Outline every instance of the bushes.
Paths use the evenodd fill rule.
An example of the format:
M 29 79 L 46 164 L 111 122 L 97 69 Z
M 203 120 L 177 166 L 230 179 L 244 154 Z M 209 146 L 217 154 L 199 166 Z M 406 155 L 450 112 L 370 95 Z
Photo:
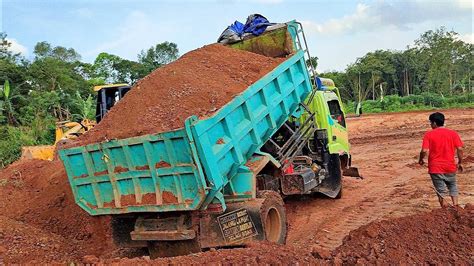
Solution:
M 21 155 L 21 147 L 28 145 L 33 145 L 34 142 L 32 138 L 25 133 L 23 128 L 7 126 L 0 126 L 0 169 L 18 159 Z
M 22 127 L 0 126 L 0 169 L 20 158 L 21 154 L 21 148 L 24 146 L 41 145 L 45 145 L 54 143 L 54 132 L 55 128 L 54 121 L 47 121 L 43 119 L 35 119 L 31 126 L 32 127 Z
M 363 113 L 395 112 L 418 110 L 427 110 L 437 108 L 466 107 L 474 107 L 474 94 L 470 93 L 445 97 L 443 95 L 432 93 L 423 93 L 420 95 L 413 95 L 402 97 L 395 95 L 389 95 L 384 97 L 383 101 L 377 100 L 368 100 L 363 102 L 362 105 Z M 349 102 L 345 104 L 346 112 L 351 113 L 355 113 L 355 102 Z

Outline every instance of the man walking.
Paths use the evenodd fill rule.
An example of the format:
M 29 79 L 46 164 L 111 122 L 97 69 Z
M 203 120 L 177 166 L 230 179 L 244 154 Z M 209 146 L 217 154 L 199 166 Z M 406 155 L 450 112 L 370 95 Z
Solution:
M 419 162 L 420 165 L 424 165 L 424 158 L 428 152 L 428 171 L 430 175 L 441 205 L 444 208 L 448 204 L 444 202 L 444 198 L 449 190 L 453 205 L 458 205 L 458 191 L 456 181 L 456 170 L 463 171 L 462 162 L 463 153 L 462 148 L 463 144 L 457 132 L 453 130 L 444 127 L 445 116 L 441 113 L 437 112 L 430 115 L 429 118 L 432 130 L 425 133 L 422 144 L 422 149 L 420 153 Z M 458 162 L 456 166 L 455 162 L 455 151 L 457 151 Z

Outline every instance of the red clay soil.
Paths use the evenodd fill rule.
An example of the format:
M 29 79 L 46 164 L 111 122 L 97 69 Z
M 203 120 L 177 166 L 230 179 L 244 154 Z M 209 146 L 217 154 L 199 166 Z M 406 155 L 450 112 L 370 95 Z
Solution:
M 432 265 L 461 264 L 468 265 L 474 263 L 474 206 L 468 204 L 464 209 L 460 208 L 456 209 L 452 208 L 438 209 L 428 213 L 423 213 L 391 220 L 385 220 L 368 224 L 352 232 L 343 240 L 343 244 L 335 252 L 337 261 L 349 264 L 405 264 L 428 264 Z
M 82 263 L 92 263 L 108 265 L 108 264 L 121 265 L 205 265 L 284 265 L 330 265 L 332 255 L 328 252 L 322 252 L 314 251 L 310 248 L 306 249 L 297 249 L 293 247 L 261 242 L 263 243 L 253 243 L 244 248 L 220 249 L 211 249 L 210 251 L 194 254 L 169 258 L 162 258 L 151 260 L 148 256 L 144 256 L 135 258 L 124 258 L 102 259 L 92 256 L 83 257 Z
M 221 249 L 184 256 L 151 260 L 148 256 L 133 258 L 100 259 L 95 256 L 84 256 L 81 262 L 86 263 L 114 264 L 127 265 L 131 264 L 176 265 L 202 264 L 231 265 L 253 265 L 257 264 L 264 265 L 286 265 L 290 264 L 317 265 L 394 264 L 453 264 L 468 265 L 473 263 L 474 215 L 474 206 L 466 205 L 465 209 L 436 209 L 430 212 L 389 220 L 384 220 L 371 223 L 351 232 L 344 240 L 342 245 L 332 252 L 309 246 L 298 248 L 290 245 L 284 246 L 267 243 L 254 243 L 245 248 Z
M 40 262 L 56 261 L 61 262 L 76 261 L 88 254 L 101 255 L 106 250 L 110 250 L 112 246 L 109 230 L 109 223 L 107 217 L 99 218 L 90 216 L 76 205 L 61 161 L 24 160 L 15 163 L 0 171 L 0 208 L 1 212 L 0 221 L 0 263 L 25 263 L 34 260 Z
M 106 116 L 98 125 L 86 134 L 82 136 L 74 146 L 81 145 L 113 139 L 117 139 L 172 130 L 183 127 L 185 119 L 193 115 L 200 117 L 207 117 L 226 104 L 233 98 L 273 69 L 285 59 L 279 58 L 272 58 L 249 52 L 235 49 L 218 44 L 212 44 L 192 51 L 184 55 L 176 61 L 158 69 L 139 81 L 132 89 Z

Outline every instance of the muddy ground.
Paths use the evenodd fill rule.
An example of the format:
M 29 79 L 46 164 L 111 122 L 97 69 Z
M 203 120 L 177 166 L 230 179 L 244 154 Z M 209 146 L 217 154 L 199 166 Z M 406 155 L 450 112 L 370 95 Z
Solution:
M 348 119 L 354 162 L 365 179 L 345 178 L 343 199 L 334 200 L 319 196 L 286 199 L 289 226 L 287 246 L 255 244 L 248 248 L 214 250 L 188 256 L 150 261 L 143 250 L 127 250 L 115 248 L 109 240 L 108 219 L 91 218 L 74 204 L 62 167 L 59 163 L 56 171 L 49 172 L 47 180 L 38 178 L 38 173 L 50 168 L 44 163 L 36 161 L 10 167 L 0 172 L 0 262 L 69 262 L 144 263 L 197 263 L 212 262 L 224 264 L 233 263 L 321 263 L 325 264 L 356 263 L 393 263 L 395 258 L 406 263 L 442 263 L 473 264 L 474 210 L 465 204 L 474 203 L 474 136 L 473 131 L 474 109 L 443 110 L 447 118 L 446 126 L 459 132 L 465 144 L 465 171 L 457 176 L 460 193 L 459 203 L 466 209 L 440 209 L 426 169 L 416 164 L 422 136 L 429 127 L 428 116 L 431 112 L 418 112 L 368 115 Z

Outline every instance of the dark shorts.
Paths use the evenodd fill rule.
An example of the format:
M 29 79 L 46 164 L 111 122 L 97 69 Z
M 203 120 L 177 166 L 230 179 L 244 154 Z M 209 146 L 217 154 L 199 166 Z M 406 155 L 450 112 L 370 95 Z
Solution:
M 433 184 L 438 194 L 438 196 L 444 197 L 448 195 L 448 190 L 450 196 L 458 196 L 458 190 L 456 182 L 456 174 L 454 173 L 447 173 L 443 174 L 430 174 Z

